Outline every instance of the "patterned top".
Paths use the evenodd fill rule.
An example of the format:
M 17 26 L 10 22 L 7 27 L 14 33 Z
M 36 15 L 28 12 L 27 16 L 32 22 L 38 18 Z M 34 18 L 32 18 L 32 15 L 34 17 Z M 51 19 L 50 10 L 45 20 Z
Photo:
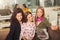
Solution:
M 28 23 L 23 23 L 21 26 L 21 39 L 23 35 L 24 36 L 25 36 L 27 40 L 29 40 L 34 37 L 35 33 L 35 28 L 36 30 L 35 24 L 32 22 Z

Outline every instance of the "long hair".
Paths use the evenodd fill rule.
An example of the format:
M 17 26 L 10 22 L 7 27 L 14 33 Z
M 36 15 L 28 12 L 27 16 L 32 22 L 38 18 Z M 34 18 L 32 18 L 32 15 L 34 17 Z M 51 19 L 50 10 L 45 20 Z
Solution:
M 13 11 L 17 9 L 18 4 L 15 4 L 14 9 L 13 7 Z
M 23 18 L 24 14 L 21 8 L 18 8 L 15 10 L 14 11 L 12 14 L 11 19 L 11 23 L 19 23 L 19 22 L 16 17 L 16 16 L 18 13 L 22 13 L 22 20 L 21 20 L 23 23 Z
M 26 4 L 23 4 L 24 7 L 27 8 Z
M 44 12 L 44 8 L 41 6 L 37 8 L 36 13 L 37 15 L 37 11 L 40 9 L 41 9 L 43 13 L 42 16 L 43 18 L 45 13 Z M 36 21 L 37 16 L 35 14 L 35 23 Z

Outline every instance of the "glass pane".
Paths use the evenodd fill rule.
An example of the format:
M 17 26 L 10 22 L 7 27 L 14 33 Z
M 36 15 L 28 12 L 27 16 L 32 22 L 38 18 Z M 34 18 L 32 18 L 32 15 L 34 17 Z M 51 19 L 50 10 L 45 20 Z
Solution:
M 52 6 L 52 1 L 50 0 L 45 0 L 44 3 L 45 7 L 49 7 Z
M 52 7 L 56 6 L 60 6 L 60 0 L 44 0 L 44 3 L 45 7 L 51 7 L 54 6 Z

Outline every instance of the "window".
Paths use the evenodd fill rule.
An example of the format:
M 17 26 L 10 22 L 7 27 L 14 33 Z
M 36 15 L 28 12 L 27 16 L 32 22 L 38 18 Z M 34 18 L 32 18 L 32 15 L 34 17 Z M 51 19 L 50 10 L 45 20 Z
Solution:
M 44 0 L 44 3 L 45 7 L 49 7 L 56 6 L 60 6 L 60 0 Z

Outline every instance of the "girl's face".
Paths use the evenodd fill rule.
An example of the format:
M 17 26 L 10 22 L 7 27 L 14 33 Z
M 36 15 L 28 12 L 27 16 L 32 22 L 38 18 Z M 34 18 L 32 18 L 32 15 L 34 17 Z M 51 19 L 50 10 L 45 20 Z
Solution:
M 17 13 L 16 17 L 18 21 L 21 21 L 22 19 L 22 13 Z
M 17 8 L 20 8 L 19 4 L 18 6 L 17 4 Z
M 22 8 L 26 8 L 23 6 L 22 4 Z
M 44 12 L 40 9 L 38 9 L 36 14 L 38 18 L 39 17 L 42 17 L 43 13 Z
M 27 17 L 27 21 L 28 21 L 32 22 L 33 18 L 32 19 L 32 14 L 29 14 Z

